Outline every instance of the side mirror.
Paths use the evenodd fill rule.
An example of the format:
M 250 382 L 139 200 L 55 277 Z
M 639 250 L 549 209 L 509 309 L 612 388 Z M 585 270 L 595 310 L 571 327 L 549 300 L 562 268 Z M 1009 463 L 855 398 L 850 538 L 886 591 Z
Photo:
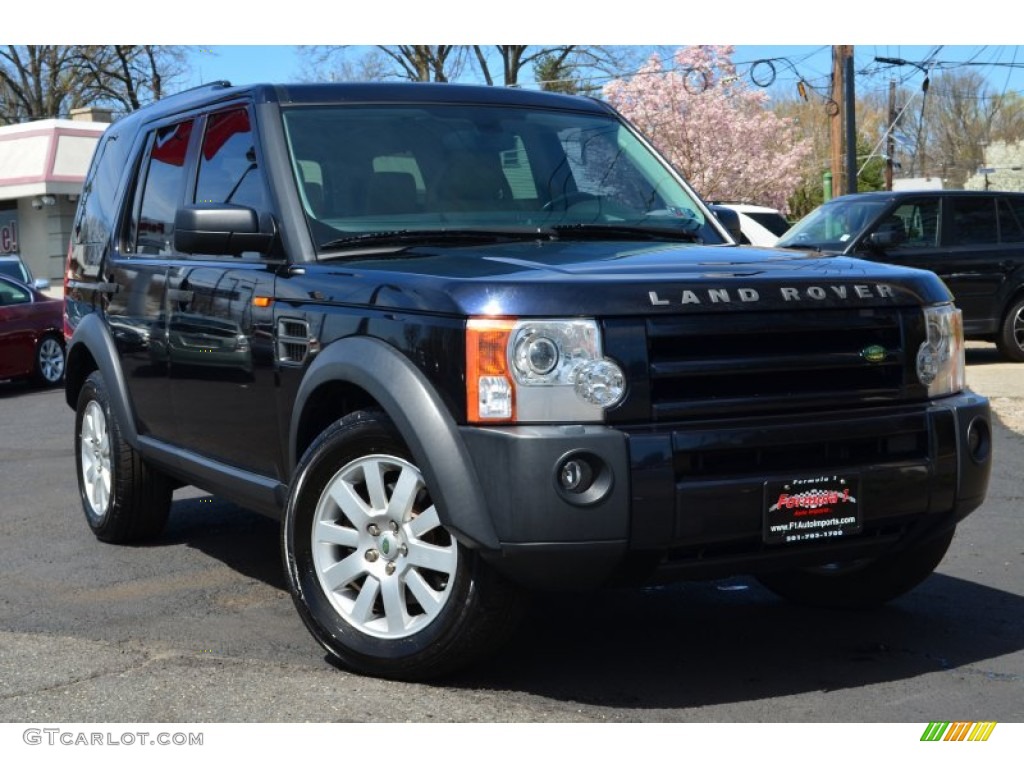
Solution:
M 744 242 L 740 224 L 739 215 L 735 210 L 721 206 L 709 205 L 710 209 L 725 228 L 729 234 L 736 243 L 742 243 Z
M 870 234 L 866 239 L 867 246 L 872 250 L 880 252 L 884 252 L 886 248 L 892 247 L 901 241 L 895 232 L 888 230 L 880 230 Z
M 33 281 L 32 286 L 34 288 L 38 291 L 46 291 L 51 287 L 51 283 L 49 279 L 42 278 L 38 278 Z
M 174 227 L 174 246 L 177 251 L 190 254 L 237 255 L 247 251 L 267 254 L 277 233 L 262 231 L 259 214 L 254 209 L 243 206 L 223 204 L 199 204 L 182 207 L 176 211 Z

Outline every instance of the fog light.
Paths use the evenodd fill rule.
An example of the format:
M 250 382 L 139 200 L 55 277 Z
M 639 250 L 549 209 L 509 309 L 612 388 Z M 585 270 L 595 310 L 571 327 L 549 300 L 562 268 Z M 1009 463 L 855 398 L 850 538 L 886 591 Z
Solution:
M 593 471 L 588 462 L 578 458 L 573 458 L 563 462 L 558 472 L 559 483 L 564 490 L 574 493 L 580 493 L 584 491 L 590 486 L 593 476 Z
M 973 460 L 980 462 L 984 460 L 988 457 L 991 445 L 990 435 L 987 423 L 982 418 L 975 418 L 970 423 L 967 430 L 967 444 L 969 453 Z
M 554 474 L 552 478 L 555 490 L 564 501 L 576 507 L 588 507 L 605 501 L 611 492 L 614 484 L 614 478 L 610 466 L 598 455 L 588 451 L 574 450 L 561 456 L 553 465 Z

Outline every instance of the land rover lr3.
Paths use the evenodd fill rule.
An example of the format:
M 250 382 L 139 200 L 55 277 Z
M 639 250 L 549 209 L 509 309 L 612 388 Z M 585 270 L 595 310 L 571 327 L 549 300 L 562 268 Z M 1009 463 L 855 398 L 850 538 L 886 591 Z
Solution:
M 380 84 L 233 87 L 220 82 L 162 100 L 114 123 L 98 144 L 74 224 L 66 273 L 67 402 L 75 411 L 75 453 L 82 504 L 90 528 L 104 542 L 128 542 L 160 535 L 175 487 L 191 485 L 281 519 L 283 561 L 293 601 L 312 634 L 341 665 L 363 673 L 411 680 L 443 674 L 479 658 L 507 634 L 529 589 L 576 589 L 750 573 L 783 597 L 821 605 L 862 606 L 893 599 L 921 582 L 940 563 L 958 522 L 984 501 L 991 448 L 989 402 L 965 389 L 961 318 L 942 282 L 931 273 L 838 257 L 738 247 L 682 178 L 609 105 L 587 98 L 488 87 Z

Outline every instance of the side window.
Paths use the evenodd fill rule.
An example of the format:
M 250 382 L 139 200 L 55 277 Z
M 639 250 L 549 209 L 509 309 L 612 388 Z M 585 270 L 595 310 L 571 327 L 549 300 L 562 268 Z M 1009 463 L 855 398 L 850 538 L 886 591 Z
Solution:
M 958 197 L 950 199 L 953 205 L 952 218 L 952 230 L 949 245 L 981 245 L 997 243 L 998 239 L 995 198 L 988 196 L 980 197 Z
M 5 281 L 0 281 L 0 306 L 7 306 L 19 304 L 29 303 L 31 297 L 28 291 Z
M 1017 243 L 1024 242 L 1024 228 L 1019 217 L 1014 212 L 1008 200 L 1004 198 L 999 198 L 998 203 L 998 210 L 1000 234 L 1000 242 L 1005 243 Z M 1018 214 L 1024 213 L 1024 211 L 1018 210 Z
M 248 112 L 245 108 L 210 115 L 207 121 L 199 163 L 199 171 L 194 203 L 222 203 L 246 206 L 261 211 L 268 209 L 266 187 L 262 173 L 258 166 L 254 140 Z
M 177 208 L 183 201 L 186 180 L 185 165 L 192 128 L 192 120 L 158 129 L 152 143 L 146 169 L 144 185 L 139 191 L 141 195 L 141 204 L 135 229 L 135 252 L 142 255 L 168 255 L 172 253 L 174 219 Z
M 93 162 L 83 189 L 78 221 L 75 227 L 76 242 L 95 244 L 105 242 L 110 234 L 114 217 L 114 211 L 120 178 L 128 161 L 127 155 L 130 148 L 131 136 L 123 137 L 108 130 L 98 144 Z
M 900 205 L 890 216 L 883 220 L 876 231 L 886 231 L 893 239 L 893 245 L 903 248 L 935 248 L 938 243 L 939 200 L 914 201 Z

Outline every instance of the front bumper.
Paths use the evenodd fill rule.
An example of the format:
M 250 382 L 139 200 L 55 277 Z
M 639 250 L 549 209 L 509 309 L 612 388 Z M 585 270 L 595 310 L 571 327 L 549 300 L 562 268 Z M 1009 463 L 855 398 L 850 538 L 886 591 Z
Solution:
M 501 549 L 483 553 L 495 567 L 517 582 L 540 588 L 588 587 L 620 580 L 636 581 L 682 578 L 713 578 L 732 574 L 823 563 L 871 555 L 952 526 L 982 503 L 987 489 L 991 459 L 990 410 L 986 398 L 968 392 L 926 404 L 679 424 L 622 426 L 547 426 L 462 429 Z M 859 478 L 862 532 L 842 539 L 782 546 L 764 543 L 764 484 L 819 472 L 851 473 Z M 593 469 L 583 492 L 566 490 L 559 478 L 566 460 L 582 460 Z

